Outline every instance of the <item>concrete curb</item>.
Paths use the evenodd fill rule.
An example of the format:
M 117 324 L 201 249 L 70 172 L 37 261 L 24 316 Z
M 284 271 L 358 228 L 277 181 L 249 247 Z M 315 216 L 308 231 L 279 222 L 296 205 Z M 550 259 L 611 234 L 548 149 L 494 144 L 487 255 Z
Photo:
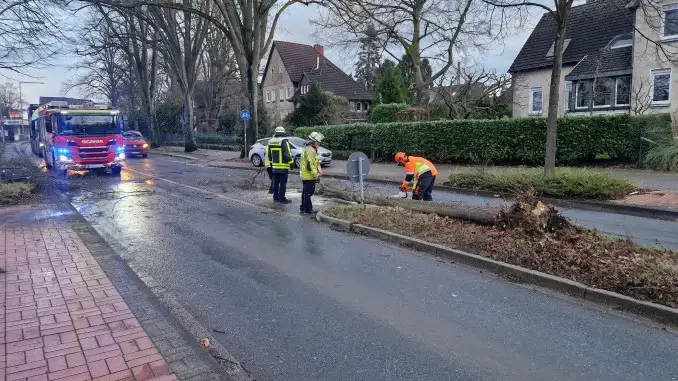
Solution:
M 633 216 L 651 219 L 664 220 L 673 222 L 678 221 L 678 210 L 674 210 L 662 208 L 638 206 L 622 204 L 606 201 L 591 201 L 560 199 L 542 197 L 541 200 L 555 206 L 574 209 L 603 212 Z M 437 185 L 436 188 L 442 190 L 453 193 L 475 196 L 509 199 L 513 199 L 514 195 L 506 193 L 492 192 L 488 191 Z M 205 165 L 217 168 L 228 168 L 257 171 L 262 168 L 224 164 L 216 164 L 207 162 Z M 378 177 L 369 177 L 368 182 L 397 185 L 399 186 L 401 182 Z M 166 156 L 172 156 L 194 161 L 198 161 L 202 159 L 189 156 L 178 153 L 162 152 L 155 152 Z M 323 177 L 338 179 L 346 179 L 346 176 L 333 174 L 324 174 Z
M 485 270 L 504 276 L 509 276 L 520 281 L 563 293 L 617 310 L 629 312 L 660 323 L 678 327 L 678 309 L 672 308 L 654 303 L 639 300 L 617 293 L 587 286 L 578 282 L 495 260 L 410 237 L 328 216 L 321 210 L 316 216 L 317 220 L 339 228 L 343 231 L 366 235 L 440 257 L 445 257 L 464 264 Z

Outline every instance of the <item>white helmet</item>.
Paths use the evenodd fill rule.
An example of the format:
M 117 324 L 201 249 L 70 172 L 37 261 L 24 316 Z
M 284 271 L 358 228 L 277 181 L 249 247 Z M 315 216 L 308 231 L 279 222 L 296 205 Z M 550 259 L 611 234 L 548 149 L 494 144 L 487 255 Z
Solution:
M 279 126 L 275 128 L 274 132 L 277 133 L 284 133 L 286 132 L 284 127 L 280 126 Z
M 321 133 L 317 132 L 313 132 L 309 135 L 309 139 L 315 142 L 320 143 L 321 143 L 324 138 L 324 137 Z

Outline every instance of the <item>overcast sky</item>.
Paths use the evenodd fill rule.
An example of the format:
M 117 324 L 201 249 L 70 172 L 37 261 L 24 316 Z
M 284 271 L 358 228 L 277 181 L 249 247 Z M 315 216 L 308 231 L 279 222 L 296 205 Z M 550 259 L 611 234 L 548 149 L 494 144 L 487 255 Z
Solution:
M 312 45 L 318 43 L 322 43 L 322 39 L 316 36 L 316 28 L 310 21 L 318 16 L 318 8 L 299 5 L 293 5 L 280 19 L 276 33 L 276 39 Z M 63 57 L 53 62 L 53 66 L 45 69 L 30 71 L 30 74 L 45 84 L 22 84 L 24 103 L 36 103 L 39 96 L 53 96 L 62 95 L 62 84 L 69 75 L 67 68 L 72 61 L 72 57 Z M 505 72 L 508 68 L 531 32 L 540 17 L 539 12 L 535 12 L 527 26 L 521 32 L 506 40 L 481 56 L 474 59 L 486 68 Z M 336 49 L 326 48 L 326 56 L 348 73 L 354 72 L 355 55 L 342 53 Z M 11 75 L 11 78 L 24 81 L 36 81 L 36 79 Z M 79 96 L 78 92 L 72 91 L 67 96 Z

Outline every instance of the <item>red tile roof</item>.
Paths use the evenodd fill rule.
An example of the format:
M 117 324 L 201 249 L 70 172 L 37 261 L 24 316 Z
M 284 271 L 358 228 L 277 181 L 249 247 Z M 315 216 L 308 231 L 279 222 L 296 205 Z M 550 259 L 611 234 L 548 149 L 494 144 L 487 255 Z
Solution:
M 283 41 L 274 41 L 271 49 L 276 49 L 293 83 L 297 86 L 306 73 L 312 81 L 320 84 L 325 90 L 330 91 L 336 95 L 345 97 L 348 99 L 371 100 L 372 97 L 370 92 L 350 77 L 328 59 L 317 52 L 313 46 Z M 318 70 L 315 68 L 320 57 Z M 268 62 L 266 68 L 268 71 Z

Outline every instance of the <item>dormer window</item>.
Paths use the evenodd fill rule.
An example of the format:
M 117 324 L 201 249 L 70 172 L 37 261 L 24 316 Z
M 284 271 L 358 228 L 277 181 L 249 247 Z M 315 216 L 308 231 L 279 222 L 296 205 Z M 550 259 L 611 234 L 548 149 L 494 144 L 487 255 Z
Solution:
M 633 45 L 633 36 L 630 34 L 625 34 L 627 35 L 618 36 L 614 39 L 613 40 L 610 45 L 609 44 L 610 49 L 615 49 L 634 46 Z
M 549 50 L 546 55 L 547 58 L 551 58 L 554 57 L 555 45 L 555 41 L 554 41 L 551 46 Z M 570 43 L 571 39 L 565 39 L 563 45 L 563 53 L 565 52 Z

